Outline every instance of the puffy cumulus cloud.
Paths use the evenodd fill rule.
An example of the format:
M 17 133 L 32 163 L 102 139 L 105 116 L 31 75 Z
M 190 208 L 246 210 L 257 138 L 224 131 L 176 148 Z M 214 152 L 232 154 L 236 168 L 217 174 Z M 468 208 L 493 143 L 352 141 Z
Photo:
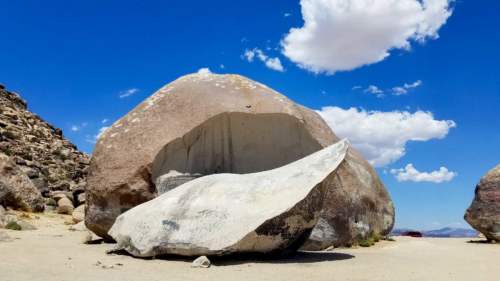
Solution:
M 323 107 L 321 110 L 317 111 L 326 121 L 336 134 L 340 137 L 349 139 L 353 146 L 360 150 L 370 163 L 377 167 L 381 167 L 391 163 L 399 159 L 405 155 L 405 150 L 406 144 L 410 141 L 427 141 L 433 139 L 442 139 L 447 135 L 450 129 L 456 127 L 455 122 L 450 120 L 436 120 L 430 112 L 419 111 L 412 113 L 405 111 L 392 111 L 388 112 L 374 111 L 368 111 L 356 108 L 344 109 L 337 107 Z
M 280 59 L 277 57 L 272 58 L 272 57 L 267 56 L 262 50 L 258 48 L 255 48 L 250 50 L 248 49 L 243 53 L 242 58 L 248 61 L 249 62 L 253 62 L 256 58 L 265 64 L 265 66 L 269 68 L 270 69 L 277 71 L 282 72 L 285 70 L 282 64 Z
M 380 62 L 390 55 L 390 49 L 410 49 L 412 41 L 424 42 L 428 39 L 438 39 L 438 31 L 452 14 L 450 3 L 454 0 L 300 0 L 304 25 L 299 28 L 291 28 L 282 41 L 283 54 L 304 69 L 317 73 L 324 73 L 332 74 L 338 71 L 348 71 L 362 66 Z
M 405 168 L 397 169 L 392 169 L 391 172 L 396 178 L 400 182 L 408 181 L 419 182 L 426 182 L 439 183 L 448 182 L 452 180 L 453 178 L 457 176 L 457 173 L 449 171 L 446 167 L 442 167 L 438 170 L 430 172 L 419 172 L 410 162 Z

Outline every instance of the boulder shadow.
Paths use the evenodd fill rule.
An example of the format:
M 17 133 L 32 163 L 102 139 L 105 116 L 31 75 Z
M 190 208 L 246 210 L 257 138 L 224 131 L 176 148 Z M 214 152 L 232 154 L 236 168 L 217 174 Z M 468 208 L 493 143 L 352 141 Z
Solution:
M 329 262 L 353 259 L 355 256 L 349 254 L 334 252 L 306 252 L 301 251 L 294 254 L 283 256 L 271 256 L 255 254 L 238 255 L 219 257 L 212 257 L 211 261 L 216 266 L 230 266 L 251 263 L 285 264 L 301 264 L 325 262 Z
M 467 243 L 474 244 L 499 244 L 500 246 L 500 244 L 490 240 L 485 239 L 482 239 L 478 240 L 471 240 L 467 241 Z
M 237 254 L 225 256 L 208 256 L 214 266 L 232 266 L 251 263 L 286 264 L 302 264 L 324 262 L 329 262 L 347 260 L 355 258 L 355 256 L 349 254 L 333 252 L 302 252 L 302 251 L 286 256 L 258 254 Z M 153 260 L 178 261 L 190 263 L 198 257 L 187 257 L 175 255 L 165 255 L 147 258 L 139 258 L 133 256 L 124 250 L 110 250 L 106 252 L 109 255 L 114 255 L 127 256 L 133 258 L 145 260 Z

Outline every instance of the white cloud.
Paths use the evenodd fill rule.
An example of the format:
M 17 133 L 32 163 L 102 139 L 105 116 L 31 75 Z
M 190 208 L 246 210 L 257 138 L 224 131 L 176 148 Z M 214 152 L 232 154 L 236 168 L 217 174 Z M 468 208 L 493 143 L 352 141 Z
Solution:
M 129 97 L 138 93 L 140 90 L 136 88 L 130 88 L 132 89 L 125 90 L 120 92 L 119 94 L 119 98 L 121 98 L 121 99 Z
M 108 123 L 109 121 L 110 120 L 106 118 L 102 120 L 101 123 L 104 124 Z
M 249 62 L 253 62 L 255 57 L 256 53 L 254 50 L 250 50 L 246 49 L 243 55 L 243 57 Z
M 277 58 L 270 58 L 265 61 L 265 65 L 269 68 L 273 70 L 280 71 L 278 72 L 283 72 L 284 70 L 284 69 L 279 58 L 275 57 Z
M 243 53 L 242 58 L 246 59 L 249 62 L 253 62 L 256 58 L 263 62 L 266 66 L 267 67 L 273 70 L 277 71 L 282 72 L 286 69 L 282 66 L 281 60 L 277 57 L 272 58 L 272 57 L 267 56 L 262 50 L 258 48 L 255 48 L 250 50 L 249 49 L 245 50 L 244 55 Z
M 381 167 L 394 162 L 404 156 L 406 152 L 405 148 L 408 141 L 427 141 L 433 139 L 442 139 L 447 135 L 450 129 L 456 127 L 455 122 L 450 120 L 435 120 L 431 112 L 418 111 L 411 113 L 407 111 L 392 111 L 388 112 L 374 111 L 369 111 L 355 108 L 345 109 L 329 106 L 331 107 L 324 107 L 318 112 L 326 121 L 337 135 L 340 137 L 349 139 L 353 146 L 360 150 L 363 154 L 374 166 Z
M 393 86 L 392 91 L 393 95 L 400 96 L 400 95 L 404 95 L 408 93 L 408 90 L 406 88 L 398 86 L 394 87 Z
M 196 72 L 199 74 L 205 75 L 212 74 L 211 70 L 208 68 L 201 68 Z
M 220 69 L 225 69 L 225 65 L 223 64 L 221 64 L 219 65 Z
M 284 13 L 283 16 L 285 17 L 289 17 L 293 14 L 289 13 Z
M 418 80 L 413 83 L 410 84 L 406 83 L 402 86 L 397 86 L 392 88 L 392 94 L 398 96 L 407 94 L 409 90 L 417 88 L 422 85 L 422 81 L 420 80 Z
M 450 3 L 454 0 L 300 0 L 304 26 L 297 28 L 292 28 L 282 41 L 283 54 L 302 68 L 317 73 L 325 73 L 332 74 L 338 71 L 348 71 L 362 66 L 380 62 L 389 56 L 391 50 L 396 49 L 410 50 L 413 40 L 422 43 L 429 39 L 437 39 L 439 30 L 446 22 L 452 13 Z
M 405 83 L 404 86 L 404 88 L 409 89 L 417 88 L 418 87 L 422 85 L 422 81 L 421 80 L 417 80 L 416 82 L 409 84 Z
M 384 91 L 380 89 L 380 88 L 374 85 L 369 85 L 363 92 L 373 94 L 380 98 L 384 97 Z
M 457 176 L 457 173 L 449 171 L 446 167 L 442 167 L 438 170 L 430 172 L 419 172 L 410 162 L 405 168 L 397 169 L 392 169 L 391 172 L 396 178 L 400 182 L 410 181 L 417 182 L 426 182 L 439 183 L 448 182 L 452 180 L 453 178 Z
M 83 128 L 87 127 L 88 123 L 89 122 L 84 122 L 80 124 L 77 124 L 71 125 L 70 130 L 74 132 L 78 132 L 82 130 Z

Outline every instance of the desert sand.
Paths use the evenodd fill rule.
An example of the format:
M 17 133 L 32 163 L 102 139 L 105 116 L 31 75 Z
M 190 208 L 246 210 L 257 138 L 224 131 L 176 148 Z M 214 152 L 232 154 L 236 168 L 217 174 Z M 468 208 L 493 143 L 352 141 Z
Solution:
M 336 249 L 332 252 L 310 253 L 299 253 L 294 257 L 280 260 L 230 259 L 213 260 L 213 266 L 208 269 L 191 268 L 191 260 L 175 259 L 167 259 L 143 260 L 124 255 L 106 255 L 106 251 L 113 248 L 113 244 L 99 244 L 87 245 L 82 242 L 87 233 L 71 231 L 65 222 L 70 221 L 70 217 L 52 214 L 42 214 L 29 221 L 39 229 L 32 231 L 20 231 L 0 230 L 15 239 L 10 242 L 0 242 L 0 281 L 44 280 L 49 281 L 73 281 L 104 280 L 109 281 L 146 280 L 150 281 L 171 280 L 215 280 L 219 281 L 254 280 L 346 281 L 377 280 L 435 280 L 464 280 L 499 281 L 500 277 L 498 272 L 500 260 L 500 244 L 467 243 L 471 239 L 443 239 L 398 237 L 395 242 L 383 241 L 370 248 Z

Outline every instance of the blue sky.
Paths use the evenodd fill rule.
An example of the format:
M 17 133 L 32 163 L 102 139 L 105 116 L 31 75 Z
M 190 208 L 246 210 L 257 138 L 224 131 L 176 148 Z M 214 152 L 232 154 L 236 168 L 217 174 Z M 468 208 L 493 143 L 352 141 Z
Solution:
M 480 177 L 500 161 L 500 121 L 498 110 L 500 106 L 500 34 L 499 3 L 492 1 L 463 1 L 431 0 L 421 3 L 416 0 L 404 0 L 399 10 L 387 0 L 376 0 L 380 6 L 363 7 L 364 0 L 349 0 L 353 6 L 349 9 L 333 5 L 339 0 L 305 0 L 281 1 L 138 1 L 10 1 L 0 0 L 2 11 L 0 55 L 0 80 L 8 89 L 21 93 L 35 113 L 64 130 L 66 136 L 85 151 L 92 152 L 94 138 L 102 128 L 125 114 L 157 89 L 180 76 L 206 68 L 216 73 L 238 73 L 268 85 L 297 102 L 322 112 L 337 134 L 352 139 L 370 159 L 376 161 L 378 171 L 393 197 L 397 210 L 397 226 L 429 229 L 445 226 L 466 226 L 462 217 L 472 198 L 475 185 Z M 339 124 L 339 114 L 347 119 Z M 292 27 L 299 28 L 290 36 Z M 132 95 L 120 99 L 126 92 Z M 307 26 L 314 21 L 316 26 Z

